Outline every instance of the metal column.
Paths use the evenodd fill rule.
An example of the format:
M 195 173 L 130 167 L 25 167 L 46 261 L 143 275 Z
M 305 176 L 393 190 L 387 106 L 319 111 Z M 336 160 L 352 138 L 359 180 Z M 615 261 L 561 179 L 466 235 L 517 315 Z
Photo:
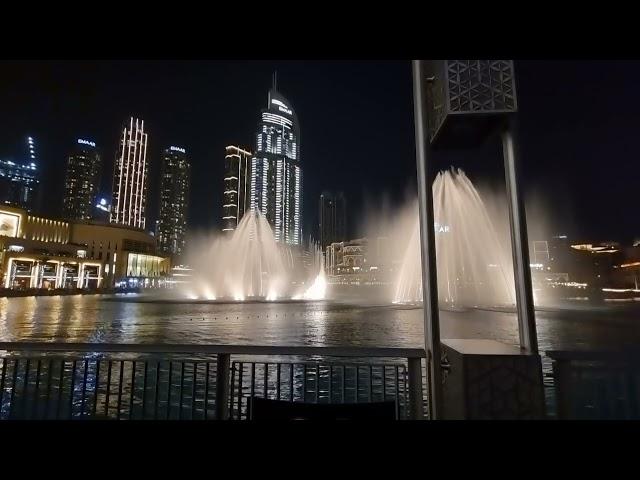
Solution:
M 440 419 L 442 406 L 442 383 L 438 293 L 437 288 L 437 275 L 432 188 L 433 178 L 433 170 L 428 162 L 428 155 L 429 147 L 427 137 L 426 112 L 424 94 L 424 84 L 426 80 L 423 73 L 423 62 L 419 60 L 412 60 L 413 75 L 414 111 L 419 208 L 421 257 L 422 263 L 422 278 L 425 348 L 427 352 L 427 367 L 429 371 L 429 393 L 428 406 L 430 419 Z
M 502 132 L 502 141 L 507 192 L 509 208 L 510 229 L 516 294 L 516 303 L 518 318 L 519 336 L 521 348 L 532 354 L 538 354 L 538 348 L 532 287 L 525 208 L 520 189 L 515 136 L 516 130 L 515 120 L 512 116 Z

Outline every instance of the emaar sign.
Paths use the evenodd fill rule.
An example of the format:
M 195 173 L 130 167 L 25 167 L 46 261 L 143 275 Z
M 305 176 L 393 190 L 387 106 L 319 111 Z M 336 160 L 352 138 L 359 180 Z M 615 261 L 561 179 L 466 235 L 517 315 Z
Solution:
M 90 141 L 82 139 L 78 139 L 77 142 L 79 144 L 90 145 L 88 146 L 94 147 L 96 146 L 95 142 Z

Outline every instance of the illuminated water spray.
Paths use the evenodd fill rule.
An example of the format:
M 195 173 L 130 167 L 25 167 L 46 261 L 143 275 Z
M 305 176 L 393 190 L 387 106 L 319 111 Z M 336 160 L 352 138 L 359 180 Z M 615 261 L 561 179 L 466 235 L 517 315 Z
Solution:
M 452 170 L 438 173 L 433 185 L 436 248 L 439 301 L 447 305 L 465 306 L 513 304 L 515 293 L 509 251 L 502 246 L 486 207 L 476 188 L 462 170 Z M 394 303 L 413 303 L 422 301 L 422 288 L 419 221 L 416 213 L 407 249 L 397 276 Z

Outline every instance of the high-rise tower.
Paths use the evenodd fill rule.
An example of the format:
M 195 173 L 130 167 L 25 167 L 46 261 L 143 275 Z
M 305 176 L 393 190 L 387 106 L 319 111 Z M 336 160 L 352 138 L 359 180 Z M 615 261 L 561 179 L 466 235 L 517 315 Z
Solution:
M 250 207 L 250 194 L 251 178 L 250 174 L 251 160 L 251 152 L 240 148 L 236 146 L 227 146 L 225 150 L 225 170 L 223 200 L 223 232 L 232 232 Z
M 169 255 L 180 256 L 184 253 L 187 222 L 188 204 L 190 177 L 190 167 L 185 148 L 170 146 L 164 150 L 162 167 L 159 216 L 157 226 L 157 241 L 160 252 Z
M 261 211 L 266 217 L 272 227 L 277 242 L 292 245 L 300 245 L 302 240 L 301 224 L 302 220 L 302 172 L 300 158 L 300 140 L 298 119 L 289 101 L 277 91 L 275 76 L 273 88 L 269 91 L 267 108 L 262 110 L 261 117 L 256 135 L 256 150 L 251 161 L 251 179 L 250 200 L 251 208 Z
M 146 222 L 145 216 L 148 168 L 146 157 L 147 151 L 147 135 L 144 131 L 144 121 L 131 117 L 129 123 L 124 125 L 120 141 L 120 145 L 114 168 L 114 175 L 112 201 L 112 209 L 110 219 L 111 223 L 116 223 L 144 229 Z
M 99 187 L 100 189 L 101 159 L 100 154 L 96 147 L 95 142 L 83 139 L 79 139 L 68 157 L 65 181 L 65 189 L 63 201 L 63 217 L 75 220 L 88 220 L 92 218 L 96 203 Z

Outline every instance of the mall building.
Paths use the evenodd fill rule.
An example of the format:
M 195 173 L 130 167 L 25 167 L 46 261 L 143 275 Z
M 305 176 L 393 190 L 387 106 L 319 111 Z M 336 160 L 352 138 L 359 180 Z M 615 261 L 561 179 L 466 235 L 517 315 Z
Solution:
M 0 209 L 0 275 L 3 288 L 16 289 L 91 289 L 121 287 L 139 288 L 162 287 L 171 270 L 170 258 L 157 255 L 155 238 L 141 229 L 119 225 L 88 221 L 64 221 L 31 215 L 23 208 L 2 205 Z

